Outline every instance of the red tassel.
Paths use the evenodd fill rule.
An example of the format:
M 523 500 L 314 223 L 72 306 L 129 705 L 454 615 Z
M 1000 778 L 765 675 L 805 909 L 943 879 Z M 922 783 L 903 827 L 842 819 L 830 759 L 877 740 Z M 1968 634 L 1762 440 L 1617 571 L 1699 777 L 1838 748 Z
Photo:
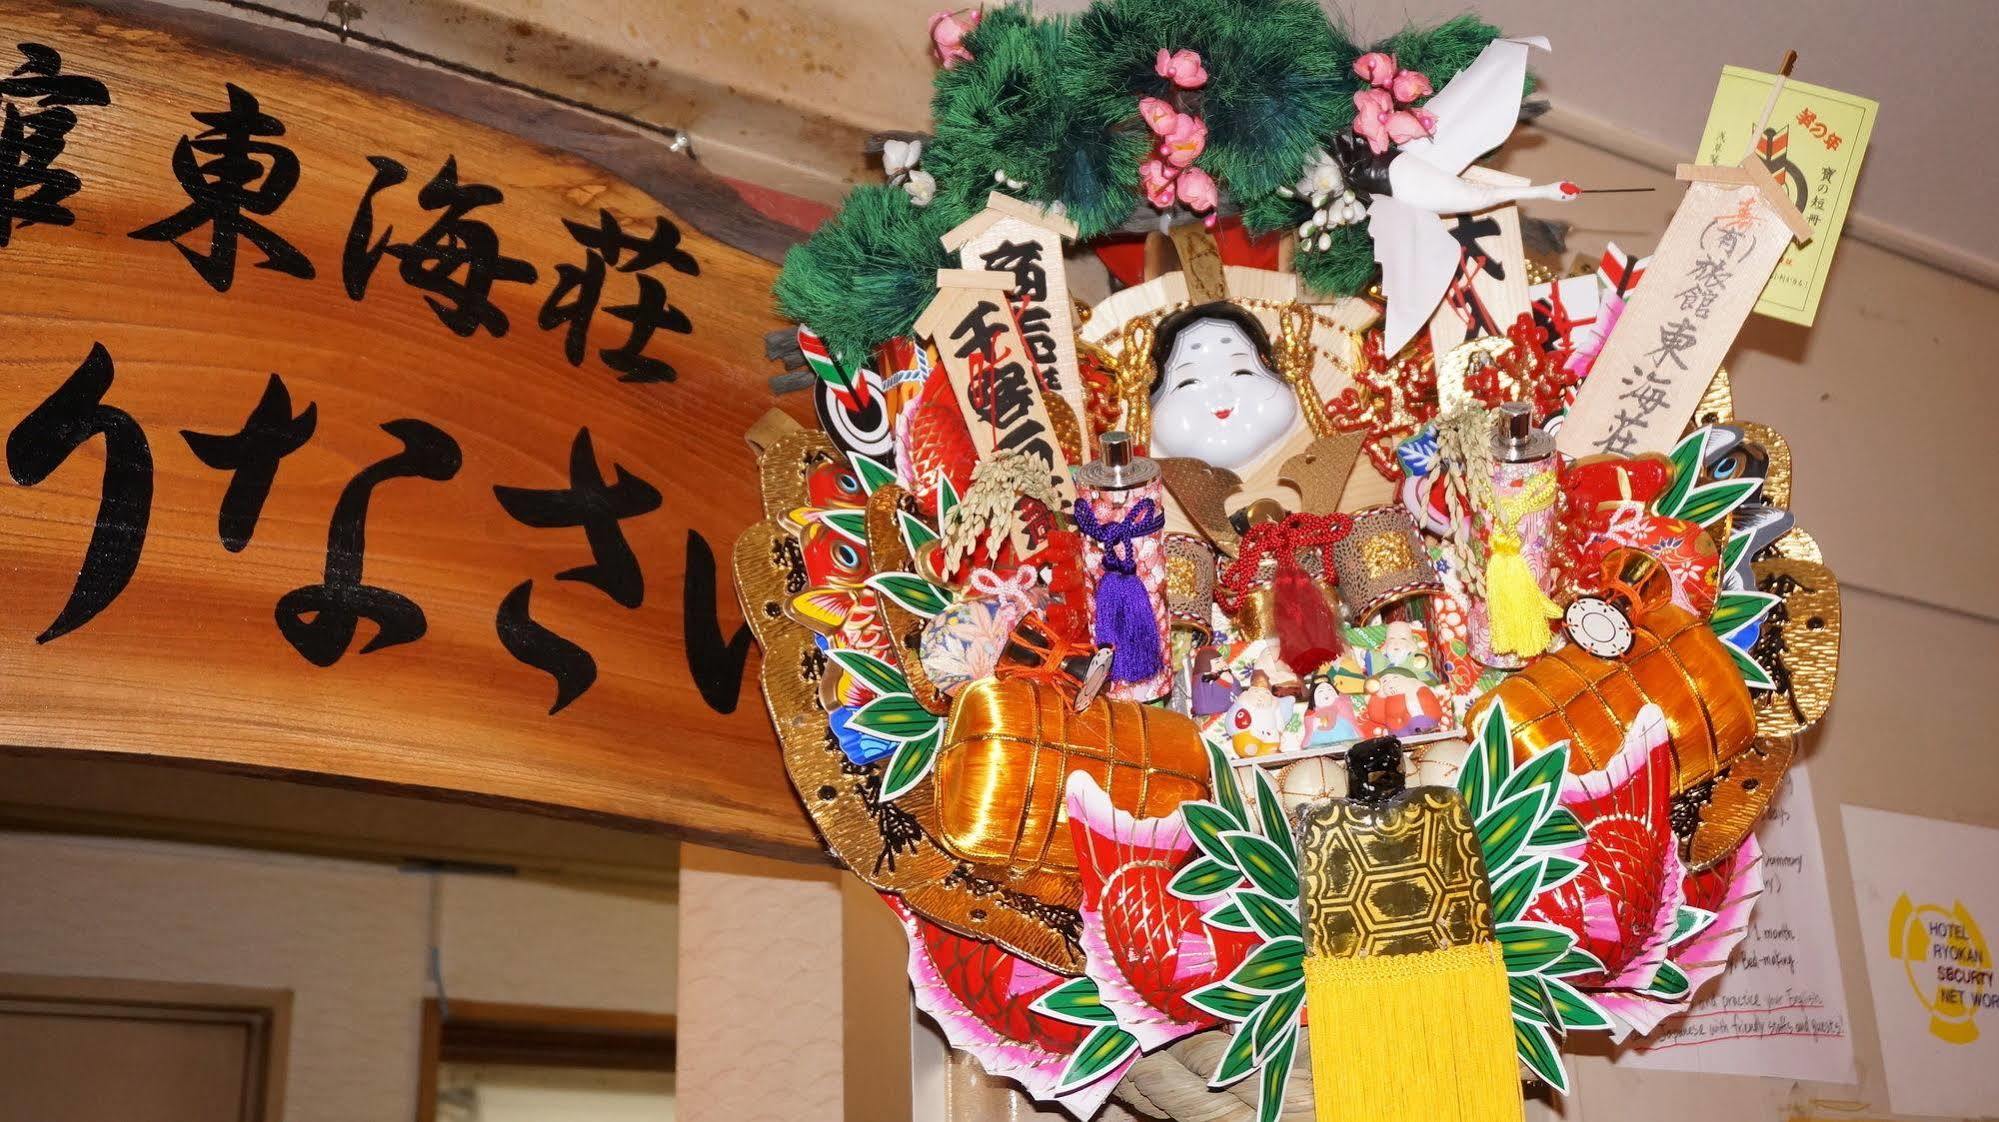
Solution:
M 1295 549 L 1280 550 L 1273 585 L 1276 630 L 1281 658 L 1302 679 L 1339 656 L 1341 649 L 1339 620 L 1322 587 L 1297 562 Z

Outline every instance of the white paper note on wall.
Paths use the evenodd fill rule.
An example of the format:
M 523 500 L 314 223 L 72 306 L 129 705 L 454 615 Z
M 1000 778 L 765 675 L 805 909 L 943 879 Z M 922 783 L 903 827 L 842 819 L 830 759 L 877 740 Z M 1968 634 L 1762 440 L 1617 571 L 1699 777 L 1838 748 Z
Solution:
M 1848 806 L 1842 811 L 1890 1104 L 1897 1113 L 1985 1118 L 1999 1108 L 1999 988 L 1995 988 L 1991 939 L 1999 936 L 1999 830 Z
M 1754 1075 L 1843 1084 L 1855 1083 L 1854 1056 L 1822 857 L 1821 841 L 1807 769 L 1801 765 L 1793 767 L 1756 834 L 1763 848 L 1764 890 L 1750 915 L 1750 929 L 1734 952 L 1728 970 L 1702 993 L 1686 1014 L 1667 1020 L 1651 1038 L 1620 1053 L 1615 1062 L 1620 1066 L 1689 1072 Z

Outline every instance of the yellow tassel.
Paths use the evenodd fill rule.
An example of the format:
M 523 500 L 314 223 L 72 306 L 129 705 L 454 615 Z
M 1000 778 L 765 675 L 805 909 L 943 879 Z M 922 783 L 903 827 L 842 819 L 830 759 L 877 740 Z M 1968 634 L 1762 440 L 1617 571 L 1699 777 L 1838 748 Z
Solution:
M 1524 1117 L 1506 972 L 1499 944 L 1486 941 L 1426 952 L 1355 957 L 1309 955 L 1304 961 L 1310 1052 L 1318 1122 L 1520 1122 Z
M 1561 610 L 1540 587 L 1530 567 L 1520 552 L 1521 540 L 1516 533 L 1494 529 L 1489 540 L 1490 552 L 1486 575 L 1486 590 L 1490 627 L 1490 643 L 1494 651 L 1529 658 L 1542 654 L 1551 644 L 1551 632 L 1548 621 L 1561 617 Z

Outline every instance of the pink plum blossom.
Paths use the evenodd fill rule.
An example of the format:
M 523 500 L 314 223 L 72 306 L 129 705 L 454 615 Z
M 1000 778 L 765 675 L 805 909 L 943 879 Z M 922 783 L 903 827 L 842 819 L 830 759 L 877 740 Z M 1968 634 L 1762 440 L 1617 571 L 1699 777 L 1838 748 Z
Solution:
M 1425 114 L 1421 111 L 1399 110 L 1389 115 L 1385 123 L 1386 132 L 1389 139 L 1399 145 L 1418 138 L 1430 136 L 1435 120 L 1434 116 Z M 1429 117 L 1428 121 L 1423 120 L 1425 116 Z
M 1430 96 L 1433 92 L 1430 82 L 1423 73 L 1411 70 L 1401 70 L 1396 72 L 1388 86 L 1396 103 L 1405 105 L 1421 98 Z
M 1208 173 L 1199 168 L 1188 168 L 1180 174 L 1177 180 L 1177 193 L 1179 201 L 1197 213 L 1212 210 L 1217 206 L 1219 193 L 1216 183 Z
M 1366 139 L 1372 152 L 1378 155 L 1387 151 L 1392 144 L 1388 133 L 1388 119 L 1395 111 L 1391 94 L 1384 90 L 1370 88 L 1353 94 L 1356 113 L 1353 130 Z
M 1178 173 L 1158 158 L 1150 158 L 1142 163 L 1139 170 L 1141 188 L 1147 199 L 1155 208 L 1163 210 L 1172 206 L 1175 198 L 1175 181 Z
M 1197 52 L 1185 49 L 1172 51 L 1162 48 L 1157 53 L 1155 71 L 1160 77 L 1167 78 L 1177 87 L 1183 89 L 1194 89 L 1205 85 L 1208 79 L 1201 56 Z
M 1397 69 L 1393 56 L 1380 52 L 1369 52 L 1357 59 L 1353 65 L 1355 74 L 1375 87 L 1387 87 L 1396 75 Z
M 1168 103 L 1158 98 L 1144 97 L 1139 100 L 1139 111 L 1141 116 L 1155 135 L 1165 137 L 1173 126 L 1175 119 L 1183 116 Z
M 1202 120 L 1186 114 L 1178 114 L 1172 124 L 1170 130 L 1161 136 L 1160 155 L 1174 168 L 1187 168 L 1204 151 L 1208 128 Z
M 980 23 L 982 12 L 976 9 L 962 9 L 957 12 L 937 12 L 931 18 L 928 25 L 936 57 L 943 69 L 952 69 L 959 61 L 971 61 L 974 57 L 962 44 L 965 37 Z

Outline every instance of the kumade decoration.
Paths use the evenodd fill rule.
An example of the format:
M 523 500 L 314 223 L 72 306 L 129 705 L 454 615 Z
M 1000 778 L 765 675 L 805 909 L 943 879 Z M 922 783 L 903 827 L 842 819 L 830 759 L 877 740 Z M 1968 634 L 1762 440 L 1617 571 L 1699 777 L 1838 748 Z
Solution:
M 1567 275 L 1508 256 L 1508 300 L 1476 282 L 1494 241 L 1468 221 L 1494 207 L 1571 198 L 1573 184 L 1527 185 L 1470 165 L 1514 132 L 1535 46 L 1470 18 L 1354 44 L 1309 0 L 1098 0 L 1078 15 L 1045 21 L 1014 5 L 938 14 L 927 28 L 937 61 L 934 136 L 896 142 L 887 185 L 864 188 L 788 259 L 776 292 L 799 329 L 824 433 L 775 412 L 753 431 L 766 505 L 736 544 L 735 573 L 787 771 L 831 854 L 881 894 L 908 934 L 914 1001 L 958 1051 L 1081 1120 L 1116 1100 L 1149 1117 L 1240 1122 L 1519 1119 L 1523 1079 L 1567 1091 L 1562 1049 L 1575 1034 L 1647 1035 L 1723 969 L 1761 890 L 1755 828 L 1800 741 L 1832 703 L 1841 631 L 1838 583 L 1792 513 L 1793 455 L 1776 429 L 1736 418 L 1724 356 L 1771 260 L 1802 230 L 1754 163 L 1682 169 L 1691 187 L 1653 259 L 1610 248 Z M 1121 262 L 1116 290 L 1091 307 L 1071 306 L 1071 284 L 1092 261 L 1063 243 Z M 1736 261 L 1749 288 L 1699 278 L 1702 252 Z

